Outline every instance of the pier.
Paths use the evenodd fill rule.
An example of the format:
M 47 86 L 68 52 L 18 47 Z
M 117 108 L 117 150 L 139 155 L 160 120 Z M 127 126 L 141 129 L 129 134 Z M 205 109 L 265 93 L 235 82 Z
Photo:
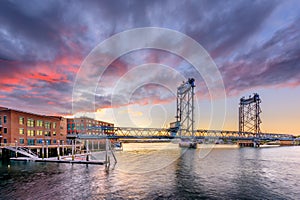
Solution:
M 28 157 L 24 157 L 12 158 L 9 160 L 16 161 L 27 161 L 36 162 L 53 163 L 61 163 L 78 164 L 86 164 L 99 165 L 103 165 L 107 164 L 107 161 L 93 160 L 76 159 L 72 160 L 72 156 L 66 156 L 64 157 L 60 157 L 62 158 L 58 159 L 54 157 L 45 159 L 39 158 L 33 159 Z M 81 158 L 82 155 L 75 155 L 75 157 L 80 158 Z

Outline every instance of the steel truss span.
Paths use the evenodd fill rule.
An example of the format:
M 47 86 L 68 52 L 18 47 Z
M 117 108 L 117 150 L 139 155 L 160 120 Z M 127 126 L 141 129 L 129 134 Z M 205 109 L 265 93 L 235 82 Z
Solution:
M 170 129 L 162 128 L 146 128 L 124 127 L 110 127 L 96 126 L 94 127 L 90 127 L 90 129 L 95 129 L 102 130 L 103 134 L 98 135 L 94 134 L 95 135 L 83 134 L 69 134 L 67 138 L 88 139 L 95 139 L 114 138 L 118 139 L 119 138 L 139 138 L 143 139 L 152 138 L 159 138 L 163 139 L 166 138 L 170 139 L 177 138 L 183 138 L 181 137 L 172 135 Z M 294 136 L 289 134 L 262 133 L 258 135 L 256 133 L 250 132 L 229 131 L 223 130 L 209 130 L 199 129 L 195 131 L 195 138 L 200 139 L 210 138 L 229 139 L 249 139 L 272 140 L 280 140 L 278 139 L 286 140 L 290 140 L 294 139 Z M 103 132 L 110 130 L 111 134 L 106 134 Z

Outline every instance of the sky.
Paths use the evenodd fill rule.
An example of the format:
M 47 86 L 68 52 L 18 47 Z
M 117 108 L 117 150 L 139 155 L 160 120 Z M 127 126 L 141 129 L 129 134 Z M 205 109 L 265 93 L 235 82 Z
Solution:
M 200 129 L 213 129 L 238 130 L 238 109 L 239 99 L 243 96 L 247 97 L 258 92 L 262 100 L 261 106 L 262 132 L 289 133 L 300 135 L 300 25 L 300 1 L 294 0 L 278 1 L 274 0 L 258 1 L 243 0 L 231 1 L 212 0 L 188 1 L 177 0 L 163 1 L 93 1 L 89 0 L 85 1 L 34 1 L 4 1 L 0 2 L 0 106 L 42 114 L 67 116 L 78 115 L 92 116 L 97 119 L 112 122 L 117 126 L 152 127 L 165 127 L 176 118 L 176 87 L 189 77 L 194 77 L 196 81 L 195 93 L 196 97 L 196 127 Z M 114 58 L 111 52 L 107 52 L 104 59 L 114 59 L 106 67 L 99 61 L 92 60 L 89 56 L 108 40 L 118 34 L 144 27 L 156 27 L 178 32 L 198 43 L 209 56 L 221 77 L 225 96 L 213 95 L 204 73 L 198 73 L 194 66 L 180 55 L 160 49 L 147 48 L 135 49 Z M 79 79 L 83 88 L 89 88 L 91 84 L 95 84 L 92 103 L 86 102 L 84 95 L 78 96 L 74 95 Z M 147 40 L 147 36 L 137 35 L 126 38 L 113 45 L 115 52 L 130 45 L 140 38 Z M 181 51 L 201 60 L 203 55 L 196 55 L 184 45 L 177 48 Z M 180 44 L 171 34 L 167 39 L 157 41 L 168 44 Z M 213 102 L 221 102 L 225 109 L 214 106 Z M 84 70 L 84 65 L 90 65 L 88 69 Z M 99 71 L 104 72 L 99 76 Z

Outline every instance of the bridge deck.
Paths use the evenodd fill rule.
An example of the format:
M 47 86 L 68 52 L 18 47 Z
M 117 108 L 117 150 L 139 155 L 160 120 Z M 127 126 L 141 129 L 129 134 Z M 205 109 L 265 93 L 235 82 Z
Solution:
M 180 131 L 184 134 L 180 136 L 173 132 L 169 129 L 161 128 L 143 128 L 121 127 L 94 127 L 90 129 L 98 129 L 103 130 L 103 135 L 74 134 L 70 134 L 66 136 L 70 139 L 104 139 L 108 138 L 113 139 L 118 139 L 122 138 L 127 139 L 171 139 L 178 138 L 191 137 L 191 133 L 184 130 Z M 262 133 L 258 134 L 250 132 L 229 131 L 225 130 L 206 130 L 198 129 L 200 130 L 195 130 L 194 134 L 196 139 L 216 138 L 221 139 L 248 139 L 252 140 L 256 139 L 263 140 L 294 140 L 296 137 L 290 134 L 266 133 Z M 109 130 L 113 133 L 108 135 L 104 134 L 104 131 L 106 131 Z

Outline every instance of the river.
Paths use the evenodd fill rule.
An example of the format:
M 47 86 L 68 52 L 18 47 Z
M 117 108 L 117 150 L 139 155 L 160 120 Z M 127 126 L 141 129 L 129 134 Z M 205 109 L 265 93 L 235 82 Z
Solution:
M 107 172 L 103 166 L 95 165 L 63 164 L 51 163 L 19 162 L 1 163 L 0 168 L 1 177 L 0 184 L 0 199 L 131 199 L 273 199 L 300 199 L 300 146 L 290 147 L 258 148 L 236 148 L 224 145 L 214 146 L 201 146 L 196 149 L 180 149 L 177 144 L 167 143 L 133 143 L 124 145 L 124 151 L 116 152 L 118 163 Z M 94 153 L 93 158 L 101 158 L 102 154 Z

